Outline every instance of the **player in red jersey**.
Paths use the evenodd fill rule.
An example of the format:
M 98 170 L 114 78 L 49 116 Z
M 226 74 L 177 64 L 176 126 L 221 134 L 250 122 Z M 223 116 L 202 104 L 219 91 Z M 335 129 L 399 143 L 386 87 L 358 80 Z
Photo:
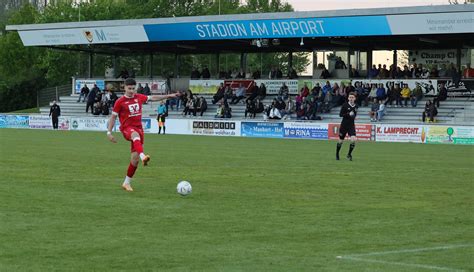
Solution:
M 122 185 L 122 188 L 127 191 L 133 191 L 131 184 L 132 178 L 138 166 L 139 161 L 140 159 L 145 167 L 150 162 L 150 156 L 145 154 L 143 149 L 144 139 L 144 134 L 142 124 L 142 105 L 148 101 L 158 101 L 176 97 L 178 94 L 160 95 L 154 95 L 148 96 L 141 94 L 137 94 L 135 91 L 136 80 L 129 78 L 125 80 L 125 92 L 123 96 L 118 99 L 115 103 L 112 114 L 109 120 L 108 126 L 107 137 L 111 142 L 116 143 L 116 140 L 112 134 L 112 130 L 115 124 L 117 116 L 119 117 L 120 126 L 120 130 L 126 140 L 131 142 L 131 159 L 125 179 Z

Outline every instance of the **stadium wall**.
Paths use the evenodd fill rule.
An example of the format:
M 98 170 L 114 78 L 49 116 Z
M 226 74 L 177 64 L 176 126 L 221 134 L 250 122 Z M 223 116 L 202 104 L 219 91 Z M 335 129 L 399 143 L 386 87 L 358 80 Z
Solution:
M 329 140 L 338 139 L 339 123 L 319 123 L 287 121 L 283 122 L 260 122 L 233 120 L 167 119 L 166 124 L 168 134 L 195 135 L 222 136 L 249 137 L 276 138 Z M 356 130 L 359 140 L 365 141 L 388 142 L 405 142 L 435 144 L 465 144 L 474 145 L 474 126 L 455 126 L 437 125 L 371 124 L 356 124 Z M 47 116 L 41 115 L 0 115 L 0 128 L 47 129 L 52 129 L 51 119 Z M 108 117 L 59 117 L 59 130 L 96 131 L 107 131 Z M 152 118 L 143 118 L 143 126 L 146 133 L 158 133 L 158 122 Z M 119 130 L 118 121 L 114 127 L 115 132 Z

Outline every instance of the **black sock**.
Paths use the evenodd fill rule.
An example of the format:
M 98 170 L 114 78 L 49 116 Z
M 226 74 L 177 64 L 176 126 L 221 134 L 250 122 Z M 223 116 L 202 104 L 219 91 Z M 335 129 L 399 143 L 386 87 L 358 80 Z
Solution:
M 163 134 L 165 134 L 166 128 L 167 127 L 163 126 Z
M 161 127 L 159 127 L 158 135 L 159 134 L 161 133 Z
M 350 146 L 348 154 L 350 157 L 353 150 L 355 147 L 355 143 L 351 143 Z
M 342 146 L 342 143 L 337 143 L 337 150 L 336 155 L 339 156 L 339 152 Z

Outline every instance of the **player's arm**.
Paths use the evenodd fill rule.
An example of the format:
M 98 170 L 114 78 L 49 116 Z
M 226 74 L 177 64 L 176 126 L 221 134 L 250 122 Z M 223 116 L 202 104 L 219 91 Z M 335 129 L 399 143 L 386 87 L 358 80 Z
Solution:
M 148 96 L 148 101 L 158 101 L 165 100 L 170 98 L 174 98 L 180 96 L 180 94 L 178 93 L 172 93 L 174 94 L 160 95 L 152 95 Z
M 349 116 L 349 112 L 348 112 L 346 107 L 344 106 L 346 105 L 342 105 L 341 108 L 339 116 L 342 117 L 347 117 Z
M 117 116 L 116 112 L 112 112 L 112 114 L 109 119 L 107 130 L 107 136 L 110 141 L 114 143 L 116 143 L 117 142 L 113 135 L 112 136 L 112 131 L 116 121 Z

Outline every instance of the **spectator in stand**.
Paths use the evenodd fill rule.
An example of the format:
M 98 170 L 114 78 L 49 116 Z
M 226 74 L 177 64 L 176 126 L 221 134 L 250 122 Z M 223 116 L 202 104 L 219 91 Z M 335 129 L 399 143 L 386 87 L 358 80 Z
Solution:
M 207 102 L 205 98 L 201 96 L 202 97 L 199 97 L 197 102 L 196 109 L 196 110 L 200 112 L 200 116 L 202 117 L 204 113 L 207 109 Z
M 376 67 L 376 65 L 372 65 L 372 67 L 369 71 L 368 74 L 368 78 L 370 79 L 374 79 L 378 77 L 379 71 Z
M 251 87 L 250 94 L 250 96 L 246 99 L 252 101 L 256 98 L 258 97 L 259 93 L 259 88 L 256 84 L 255 82 Z
M 434 117 L 436 117 L 438 112 L 434 103 L 431 102 L 431 100 L 428 100 L 425 105 L 424 111 L 422 113 L 422 121 L 425 122 L 427 117 L 428 117 L 430 122 L 434 122 Z
M 369 86 L 370 91 L 368 96 L 368 100 L 370 101 L 373 101 L 374 98 L 377 98 L 377 84 L 373 83 Z
M 348 94 L 352 92 L 355 92 L 355 90 L 354 86 L 353 86 L 351 81 L 349 81 L 347 85 L 348 86 L 345 86 L 344 91 L 345 95 L 344 93 L 345 102 L 344 100 L 345 103 L 347 98 L 348 98 Z
M 461 75 L 460 73 L 454 64 L 452 64 L 450 73 L 452 78 L 452 82 L 454 83 L 455 88 L 458 88 L 461 80 Z
M 90 106 L 91 112 L 92 114 L 94 110 L 94 105 L 96 94 L 96 88 L 93 88 L 89 93 L 87 97 L 86 112 L 87 114 Z
M 276 101 L 275 106 L 278 110 L 280 112 L 281 118 L 286 119 L 287 112 L 286 109 L 286 104 L 280 96 Z
M 425 79 L 430 78 L 430 71 L 428 69 L 424 68 L 423 67 L 421 74 L 420 73 L 420 78 L 421 78 Z
M 287 83 L 283 82 L 282 86 L 279 91 L 278 96 L 279 97 L 283 99 L 284 100 L 286 100 L 288 98 L 289 94 L 289 89 L 286 84 Z
M 210 76 L 210 72 L 208 68 L 206 67 L 208 66 L 204 66 L 204 68 L 201 73 L 202 79 L 208 79 L 212 76 Z
M 298 78 L 298 76 L 296 70 L 292 67 L 290 67 L 288 74 L 288 78 L 290 79 L 294 79 Z
M 52 119 L 52 123 L 53 129 L 57 130 L 58 128 L 58 119 L 61 114 L 60 106 L 58 105 L 57 104 L 55 99 L 53 102 L 53 104 L 50 108 L 49 118 L 50 116 Z
M 269 74 L 268 78 L 271 79 L 276 79 L 276 68 L 273 66 L 272 66 L 270 71 Z
M 78 98 L 77 102 L 80 102 L 82 96 L 83 98 L 83 102 L 85 102 L 86 98 L 90 91 L 86 83 L 84 86 L 84 87 L 81 88 L 80 93 L 79 100 Z
M 215 118 L 224 118 L 224 106 L 222 102 L 220 102 L 216 112 Z
M 324 96 L 328 95 L 327 94 L 332 92 L 332 89 L 329 81 L 326 81 L 326 83 L 323 87 L 321 91 L 322 91 L 323 95 Z
M 188 98 L 187 101 L 186 105 L 184 109 L 183 114 L 185 116 L 193 114 L 193 116 L 196 116 L 196 102 L 194 98 Z
M 433 65 L 433 66 L 430 71 L 429 73 L 429 77 L 433 78 L 437 78 L 439 77 L 437 65 Z
M 129 74 L 129 72 L 125 69 L 126 70 L 122 70 L 117 77 L 118 78 L 126 79 L 130 77 Z
M 421 75 L 423 71 L 422 70 L 422 64 L 418 65 L 415 63 L 414 62 L 413 67 L 411 71 L 412 73 L 412 78 L 420 78 Z
M 403 89 L 401 91 L 401 98 L 404 102 L 404 106 L 407 107 L 408 105 L 408 101 L 410 100 L 411 92 L 410 87 L 409 89 L 408 84 L 404 84 L 403 87 Z
M 379 102 L 379 108 L 377 112 L 377 121 L 379 121 L 380 122 L 385 114 L 385 105 L 381 99 Z
M 337 57 L 335 64 L 335 69 L 347 69 L 347 67 L 345 63 L 342 59 L 341 57 Z
M 246 119 L 248 114 L 250 119 L 252 117 L 255 118 L 255 103 L 253 101 L 247 100 L 246 103 L 245 116 Z
M 157 119 L 158 125 L 159 131 L 158 129 L 158 134 L 161 134 L 161 130 L 163 127 L 163 136 L 166 132 L 166 128 L 165 123 L 166 118 L 168 115 L 168 111 L 164 101 L 160 101 L 160 104 L 157 109 Z
M 328 91 L 325 95 L 323 91 L 322 94 L 322 103 L 321 112 L 325 113 L 329 113 L 331 109 L 333 106 L 333 93 L 332 91 Z
M 252 74 L 248 68 L 245 74 L 245 79 L 252 79 Z
M 225 90 L 224 83 L 220 83 L 220 87 L 218 89 L 216 93 L 213 97 L 212 104 L 215 104 L 219 102 L 224 96 Z
M 142 83 L 138 83 L 137 91 L 136 92 L 140 94 L 143 94 L 144 93 L 144 89 L 142 85 L 140 84 Z
M 254 118 L 255 118 L 256 114 L 261 113 L 263 113 L 264 110 L 264 106 L 261 100 L 257 98 L 255 101 L 255 111 L 253 117 Z
M 310 91 L 308 87 L 306 82 L 305 81 L 303 88 L 300 90 L 301 92 L 302 97 L 307 97 L 309 95 Z
M 282 118 L 282 116 L 280 112 L 276 106 L 276 104 L 275 99 L 270 108 L 270 110 L 268 114 L 268 118 L 271 119 L 278 120 Z
M 421 87 L 419 83 L 416 83 L 416 87 L 412 90 L 411 97 L 411 103 L 412 107 L 416 107 L 417 106 L 417 102 L 421 100 L 423 96 L 423 92 Z
M 261 74 L 260 70 L 255 70 L 252 74 L 252 78 L 255 79 L 259 79 L 261 78 Z
M 276 79 L 282 79 L 283 77 L 283 73 L 280 68 L 277 68 L 276 75 Z
M 235 78 L 238 79 L 244 79 L 245 77 L 245 73 L 243 69 L 240 69 L 239 73 L 237 74 Z
M 384 63 L 382 70 L 383 74 L 383 78 L 388 79 L 386 78 L 390 78 L 390 71 L 388 70 L 386 65 Z
M 401 106 L 399 107 L 403 107 L 401 96 L 401 88 L 399 83 L 397 83 L 394 88 L 393 90 L 394 98 L 395 102 L 396 100 L 396 107 Z
M 394 67 L 396 66 L 392 64 L 391 66 L 390 64 L 389 71 L 389 78 L 395 79 L 396 77 L 397 79 L 397 69 L 395 69 L 399 67 Z
M 95 101 L 93 109 L 93 115 L 100 115 L 102 112 L 102 107 L 100 101 Z
M 368 90 L 364 88 L 364 86 L 359 81 L 356 86 L 357 99 L 356 102 L 359 107 L 363 104 L 366 106 L 368 105 L 367 96 L 368 98 Z
M 383 84 L 381 83 L 379 83 L 377 88 L 376 95 L 378 101 L 382 101 L 385 100 L 386 96 L 386 91 Z
M 245 98 L 246 90 L 242 83 L 240 83 L 238 88 L 232 98 L 230 104 L 235 104 L 239 103 L 241 99 Z
M 116 100 L 117 102 L 118 97 L 112 89 L 108 89 L 109 97 L 110 97 L 109 108 L 113 108 L 115 104 Z
M 196 67 L 193 67 L 191 74 L 191 79 L 200 79 L 201 75 L 201 74 Z
M 301 89 L 298 94 L 295 98 L 295 101 L 296 111 L 299 111 L 302 107 L 302 105 L 304 97 L 302 95 L 302 90 L 304 89 Z
M 441 78 L 445 78 L 449 77 L 448 74 L 448 72 L 446 68 L 446 64 L 442 64 L 441 67 L 438 72 L 438 77 Z
M 148 96 L 151 95 L 151 91 L 149 86 L 148 83 L 145 83 L 145 87 L 143 89 L 143 94 Z
M 411 72 L 408 66 L 406 65 L 404 65 L 404 68 L 402 72 L 402 78 L 409 79 L 407 78 L 411 78 Z
M 264 100 L 266 96 L 267 92 L 266 87 L 264 83 L 261 83 L 261 84 L 258 90 L 258 96 L 260 100 Z
M 322 79 L 326 79 L 331 77 L 330 73 L 329 72 L 325 66 L 324 67 L 320 75 L 321 80 Z
M 369 114 L 371 122 L 373 122 L 377 120 L 377 112 L 379 108 L 379 105 L 376 98 L 374 98 L 371 106 L 371 111 L 370 109 Z
M 447 88 L 446 88 L 444 83 L 441 83 L 440 86 L 439 92 L 437 97 L 434 98 L 433 103 L 434 104 L 439 108 L 440 106 L 440 101 L 445 101 L 447 99 L 448 93 Z
M 230 78 L 237 78 L 238 72 L 236 68 L 234 68 L 230 74 Z
M 396 101 L 396 95 L 394 91 L 394 88 L 393 83 L 389 83 L 387 87 L 387 92 L 386 94 L 387 98 L 385 103 L 386 107 L 388 105 L 390 105 L 391 108 L 392 106 L 393 101 Z
M 349 65 L 349 77 L 352 78 L 360 78 L 360 75 L 357 69 L 353 68 L 352 65 Z
M 396 67 L 395 76 L 396 79 L 401 79 L 405 77 L 404 73 L 401 69 L 400 67 Z
M 469 62 L 463 72 L 463 77 L 466 78 L 474 78 L 474 69 L 470 67 L 472 66 L 471 65 Z

